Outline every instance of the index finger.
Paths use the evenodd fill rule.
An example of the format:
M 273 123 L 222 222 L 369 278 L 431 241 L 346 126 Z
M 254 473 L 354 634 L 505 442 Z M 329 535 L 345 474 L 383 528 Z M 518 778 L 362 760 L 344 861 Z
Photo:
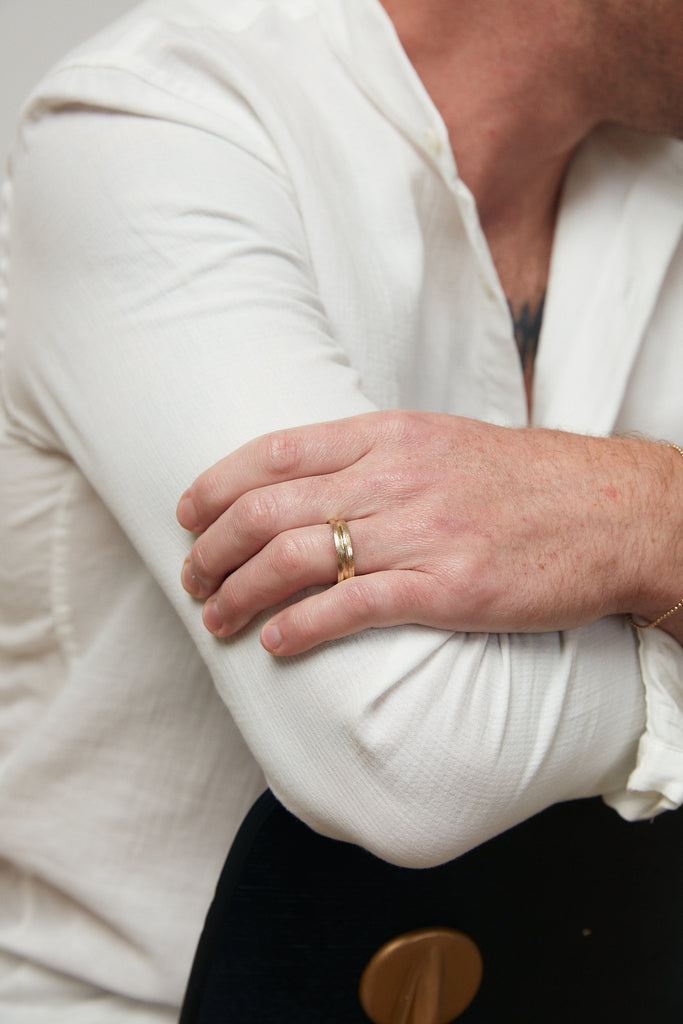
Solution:
M 250 441 L 202 473 L 181 496 L 176 513 L 179 524 L 191 532 L 201 533 L 243 494 L 255 489 L 284 481 L 331 473 L 346 468 L 367 454 L 376 433 L 375 413 L 272 432 Z

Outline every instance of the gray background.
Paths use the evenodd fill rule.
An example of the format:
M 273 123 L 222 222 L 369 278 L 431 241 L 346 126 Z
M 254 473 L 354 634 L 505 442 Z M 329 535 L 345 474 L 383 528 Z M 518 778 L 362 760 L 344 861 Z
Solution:
M 136 0 L 0 0 L 0 160 L 0 178 L 4 169 L 5 155 L 10 143 L 16 118 L 22 103 L 31 88 L 48 68 L 63 54 L 135 4 Z

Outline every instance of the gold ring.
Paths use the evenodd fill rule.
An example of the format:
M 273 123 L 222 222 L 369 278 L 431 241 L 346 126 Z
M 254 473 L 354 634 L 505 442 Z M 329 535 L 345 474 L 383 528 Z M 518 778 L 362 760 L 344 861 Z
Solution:
M 332 526 L 337 562 L 337 582 L 352 578 L 354 574 L 354 560 L 353 549 L 350 534 L 346 522 L 341 519 L 331 519 L 327 522 Z

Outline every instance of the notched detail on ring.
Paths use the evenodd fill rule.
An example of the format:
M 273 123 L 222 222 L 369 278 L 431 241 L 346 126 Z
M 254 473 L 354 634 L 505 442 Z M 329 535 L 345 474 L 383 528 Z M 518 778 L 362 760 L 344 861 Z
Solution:
M 345 520 L 333 518 L 327 521 L 332 528 L 337 562 L 337 583 L 354 576 L 354 558 L 352 540 Z

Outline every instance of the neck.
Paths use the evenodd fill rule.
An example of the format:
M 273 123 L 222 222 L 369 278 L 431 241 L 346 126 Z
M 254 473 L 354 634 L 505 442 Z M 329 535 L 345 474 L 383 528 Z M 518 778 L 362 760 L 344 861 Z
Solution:
M 677 0 L 548 0 L 382 0 L 408 56 L 445 121 L 460 174 L 476 199 L 481 224 L 510 307 L 524 368 L 529 404 L 535 352 L 550 261 L 558 200 L 569 162 L 581 141 L 600 123 L 609 122 L 640 130 L 683 135 L 683 109 L 680 98 L 683 87 L 683 20 Z
M 683 86 L 683 23 L 680 0 L 598 0 L 381 0 L 393 21 L 405 49 L 445 121 L 461 176 L 476 197 L 481 222 L 503 279 L 521 252 L 535 245 L 539 254 L 550 249 L 558 196 L 569 161 L 579 143 L 598 123 L 609 122 L 644 131 L 683 135 L 683 106 L 680 99 Z
M 511 303 L 538 303 L 545 287 L 558 198 L 568 164 L 578 144 L 599 120 L 589 101 L 590 93 L 580 73 L 587 60 L 579 52 L 579 36 L 585 50 L 585 41 L 569 15 L 575 6 L 562 0 L 528 0 L 524 5 L 488 0 L 383 0 L 405 49 L 446 123 L 459 171 L 477 201 L 480 219 L 502 282 Z

